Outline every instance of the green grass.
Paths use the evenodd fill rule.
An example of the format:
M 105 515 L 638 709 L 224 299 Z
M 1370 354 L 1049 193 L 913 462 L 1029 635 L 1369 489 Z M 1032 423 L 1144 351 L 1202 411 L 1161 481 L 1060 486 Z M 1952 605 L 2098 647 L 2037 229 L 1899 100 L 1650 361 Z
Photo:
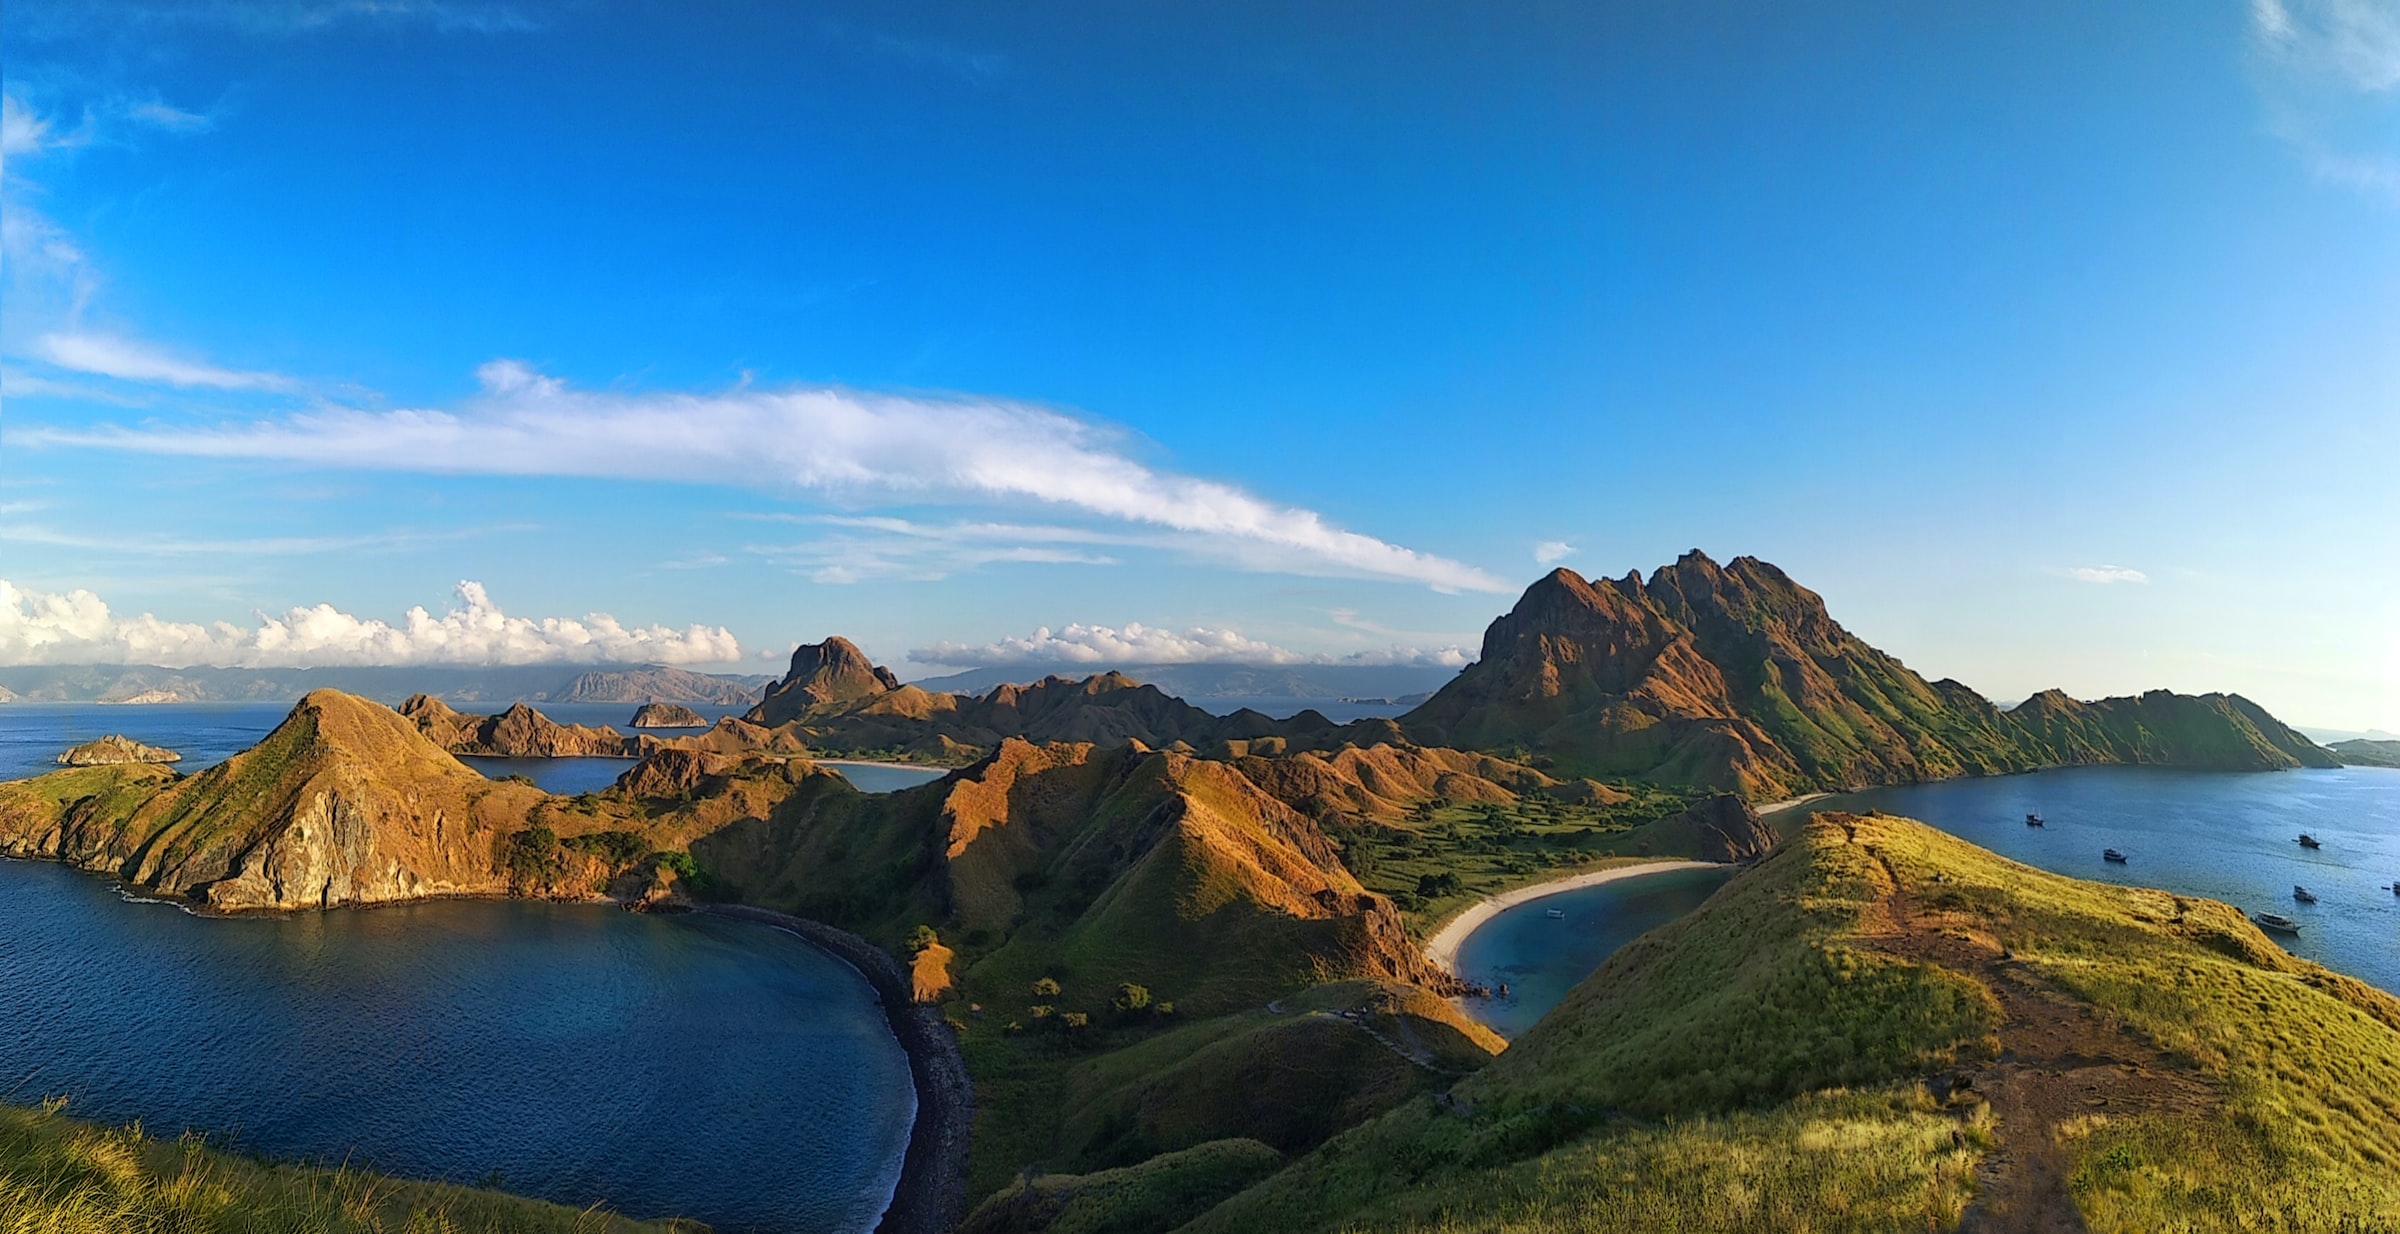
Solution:
M 1246 1138 L 1209 1142 L 1127 1167 L 1082 1175 L 1051 1175 L 1022 1178 L 975 1209 L 961 1228 L 962 1234 L 1160 1234 L 1180 1224 L 1183 1215 L 1208 1208 L 1276 1169 L 1283 1159 L 1271 1147 Z
M 1427 803 L 1392 825 L 1365 824 L 1331 831 L 1342 847 L 1344 863 L 1364 887 L 1394 899 L 1416 936 L 1428 936 L 1439 924 L 1488 896 L 1529 882 L 1643 860 L 1688 854 L 1652 851 L 1643 825 L 1678 814 L 1689 802 L 1682 793 L 1629 785 L 1630 801 L 1605 805 L 1561 802 L 1532 796 L 1513 803 Z M 1426 886 L 1427 879 L 1443 880 L 1439 888 Z
M 8 1234 L 539 1234 L 625 1234 L 705 1231 L 690 1222 L 630 1222 L 602 1209 L 578 1210 L 485 1190 L 393 1179 L 360 1170 L 272 1164 L 215 1151 L 198 1138 L 158 1139 L 133 1128 L 106 1128 L 69 1119 L 52 1102 L 39 1109 L 0 1105 L 0 1230 Z
M 1970 1095 L 1936 1103 L 1922 1081 L 1952 1068 L 1990 1066 L 1997 1050 L 2019 1045 L 1982 968 L 1905 956 L 2009 954 L 2006 968 L 2186 1081 L 2174 1100 L 2094 1109 L 2055 1128 L 2072 1199 L 2093 1231 L 2400 1230 L 2400 1000 L 2286 954 L 2223 904 L 2042 874 L 1905 819 L 1829 817 L 1811 824 L 1788 850 L 1741 875 L 1702 910 L 1623 949 L 1509 1051 L 1440 1101 L 1424 1096 L 1340 1136 L 1187 1226 L 1195 1233 L 1252 1229 L 1462 1231 L 1950 1229 L 1972 1198 L 1974 1165 L 1996 1138 L 2050 1130 L 1994 1125 L 1989 1105 Z M 1953 937 L 1963 951 L 1896 950 L 1889 924 L 1895 886 L 1923 918 L 1909 938 Z

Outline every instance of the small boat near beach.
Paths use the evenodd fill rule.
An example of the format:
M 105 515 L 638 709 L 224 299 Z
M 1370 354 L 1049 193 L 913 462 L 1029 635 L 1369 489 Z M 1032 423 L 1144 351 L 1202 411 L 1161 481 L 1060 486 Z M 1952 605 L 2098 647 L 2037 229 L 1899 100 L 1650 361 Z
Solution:
M 2262 928 L 2283 933 L 2296 934 L 2300 932 L 2300 924 L 2291 918 L 2271 913 L 2256 913 L 2251 915 L 2251 920 Z
M 2303 847 L 2312 850 L 2321 848 L 2321 843 L 2308 833 L 2301 833 L 2296 841 Z
M 2039 828 L 2045 826 L 2044 820 L 2038 813 L 2028 812 L 2025 816 L 2024 821 L 2027 826 Z
M 1549 919 L 1556 920 L 1561 920 L 1565 919 L 1566 915 L 1563 910 L 1555 909 L 1548 909 L 1546 914 Z
M 2304 886 L 2295 885 L 2293 891 L 2293 897 L 2297 902 L 2313 904 L 2318 902 L 2318 896 Z
M 2113 863 L 2126 863 L 2128 859 L 2126 854 L 2114 848 L 2109 848 L 2104 850 L 2103 856 L 2105 861 Z

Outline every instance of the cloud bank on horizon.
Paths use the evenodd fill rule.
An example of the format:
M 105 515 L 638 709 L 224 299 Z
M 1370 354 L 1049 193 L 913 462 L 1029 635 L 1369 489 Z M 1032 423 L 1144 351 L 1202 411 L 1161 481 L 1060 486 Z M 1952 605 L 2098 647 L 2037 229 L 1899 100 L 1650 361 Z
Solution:
M 725 485 L 811 494 L 862 506 L 899 501 L 1031 503 L 1178 533 L 1177 547 L 1260 570 L 1407 581 L 1446 591 L 1506 592 L 1507 584 L 1480 568 L 1336 527 L 1313 510 L 1272 502 L 1231 484 L 1158 470 L 1129 457 L 1111 430 L 1050 409 L 1002 399 L 910 397 L 824 387 L 652 393 L 586 392 L 513 360 L 495 360 L 477 370 L 482 389 L 461 411 L 321 409 L 215 427 L 32 428 L 11 435 L 22 442 L 193 457 L 259 459 L 317 466 L 432 473 L 578 477 Z M 112 347 L 54 346 L 49 359 L 78 371 L 122 377 L 129 366 L 159 380 L 262 377 L 200 367 L 175 368 L 120 343 Z
M 987 644 L 944 642 L 908 653 L 914 663 L 957 667 L 1038 666 L 1126 666 L 1180 664 L 1323 665 L 1462 667 L 1472 659 L 1458 646 L 1428 649 L 1398 647 L 1341 654 L 1297 652 L 1223 628 L 1195 627 L 1180 631 L 1153 628 L 1137 622 L 1120 627 L 1075 622 L 1057 630 L 1042 626 L 1029 636 L 1012 636 Z
M 104 600 L 89 590 L 49 593 L 21 589 L 0 578 L 0 666 L 89 664 L 274 668 L 443 665 L 484 667 L 544 663 L 609 663 L 708 664 L 737 660 L 742 650 L 730 630 L 696 624 L 680 630 L 658 625 L 628 627 L 606 612 L 571 618 L 513 616 L 500 609 L 479 582 L 463 581 L 456 586 L 457 606 L 437 617 L 421 606 L 411 608 L 397 624 L 355 616 L 325 604 L 294 608 L 280 615 L 258 614 L 255 626 L 170 621 L 145 613 L 130 618 L 113 613 Z

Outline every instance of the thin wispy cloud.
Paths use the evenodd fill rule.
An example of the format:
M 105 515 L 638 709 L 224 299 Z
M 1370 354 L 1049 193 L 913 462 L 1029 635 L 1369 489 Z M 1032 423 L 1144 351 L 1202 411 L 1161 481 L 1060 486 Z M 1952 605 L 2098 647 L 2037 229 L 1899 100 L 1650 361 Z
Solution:
M 291 378 L 271 372 L 234 370 L 176 356 L 151 344 L 110 334 L 60 332 L 42 335 L 33 346 L 36 356 L 62 369 L 140 383 L 162 384 L 185 389 L 291 391 L 299 385 Z
M 1533 548 L 1532 555 L 1537 564 L 1544 566 L 1553 566 L 1571 556 L 1577 551 L 1574 545 L 1560 540 L 1539 541 Z
M 930 502 L 1023 504 L 1195 536 L 1226 559 L 1250 569 L 1410 581 L 1446 591 L 1503 591 L 1506 585 L 1482 569 L 1334 526 L 1313 510 L 1270 501 L 1230 484 L 1158 470 L 1127 455 L 1116 432 L 1050 409 L 996 399 L 912 397 L 813 387 L 654 394 L 579 391 L 513 361 L 481 369 L 483 392 L 458 411 L 328 409 L 206 429 L 159 426 L 29 430 L 24 442 L 196 457 L 267 459 L 318 466 L 463 474 L 574 476 L 745 487 L 821 497 L 859 505 Z
M 2075 581 L 2094 584 L 2147 584 L 2150 580 L 2146 573 L 2138 569 L 2115 565 L 2067 567 L 2059 573 Z
M 1398 647 L 1343 654 L 1304 653 L 1245 636 L 1233 629 L 1202 627 L 1172 630 L 1131 623 L 1121 627 L 1076 623 L 1057 629 L 1041 627 L 1029 635 L 1008 637 L 986 644 L 944 642 L 909 652 L 912 663 L 957 667 L 1149 665 L 1182 664 L 1417 666 L 1461 667 L 1470 659 L 1458 646 L 1428 649 Z
M 2268 129 L 2293 149 L 2320 180 L 2377 195 L 2400 205 L 2400 160 L 2390 153 L 2388 136 L 2400 103 L 2400 0 L 2251 0 L 2251 39 L 2264 66 L 2261 81 Z
M 712 664 L 740 659 L 740 644 L 724 627 L 627 626 L 605 612 L 577 618 L 524 618 L 503 612 L 479 582 L 458 583 L 455 606 L 439 615 L 414 606 L 395 623 L 352 615 L 327 604 L 294 608 L 280 614 L 254 614 L 249 623 L 172 621 L 148 613 L 120 617 L 101 597 L 87 590 L 52 593 L 21 589 L 0 578 L 0 665 L 85 664 L 283 668 L 385 665 L 501 665 L 547 663 L 625 663 Z
M 530 523 L 439 532 L 397 531 L 341 536 L 203 537 L 83 533 L 34 524 L 0 524 L 0 541 L 73 549 L 95 554 L 169 558 L 191 556 L 274 557 L 387 551 L 476 538 L 502 532 L 539 530 Z

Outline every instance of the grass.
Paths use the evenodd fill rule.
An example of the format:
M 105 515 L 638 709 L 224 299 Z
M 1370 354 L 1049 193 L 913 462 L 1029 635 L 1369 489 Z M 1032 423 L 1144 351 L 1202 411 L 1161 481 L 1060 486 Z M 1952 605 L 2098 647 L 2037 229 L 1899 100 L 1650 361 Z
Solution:
M 1183 1215 L 1207 1208 L 1278 1168 L 1283 1158 L 1270 1147 L 1253 1140 L 1228 1138 L 1153 1158 L 1133 1166 L 1082 1175 L 1025 1176 L 977 1207 L 961 1227 L 962 1234 L 1160 1234 L 1180 1224 Z
M 2043 874 L 1907 820 L 1824 816 L 1694 914 L 1625 948 L 1499 1059 L 1440 1098 L 1420 1097 L 1335 1139 L 1188 1225 L 1195 1234 L 1248 1229 L 1441 1231 L 1950 1229 L 1974 1200 L 1976 1162 L 1997 1142 L 2025 1152 L 2054 1142 L 2071 1202 L 2092 1231 L 2390 1231 L 2400 1222 L 2400 1000 L 2282 952 L 2227 905 Z M 2042 1044 L 2000 1002 L 2005 991 L 2174 1081 L 2167 1097 L 2094 1106 L 2059 1090 L 2061 1115 L 1997 1115 L 1980 1097 L 1926 1085 L 1937 1074 L 2017 1066 Z M 2056 1084 L 2055 1072 L 2027 1063 L 2025 1084 Z
M 216 1151 L 193 1135 L 170 1140 L 147 1136 L 139 1127 L 107 1128 L 67 1118 L 55 1101 L 38 1108 L 0 1105 L 0 1230 L 10 1234 L 560 1234 L 625 1234 L 705 1231 L 690 1222 L 632 1222 L 600 1209 L 579 1210 L 499 1193 L 443 1184 L 402 1181 L 359 1170 L 272 1164 Z

